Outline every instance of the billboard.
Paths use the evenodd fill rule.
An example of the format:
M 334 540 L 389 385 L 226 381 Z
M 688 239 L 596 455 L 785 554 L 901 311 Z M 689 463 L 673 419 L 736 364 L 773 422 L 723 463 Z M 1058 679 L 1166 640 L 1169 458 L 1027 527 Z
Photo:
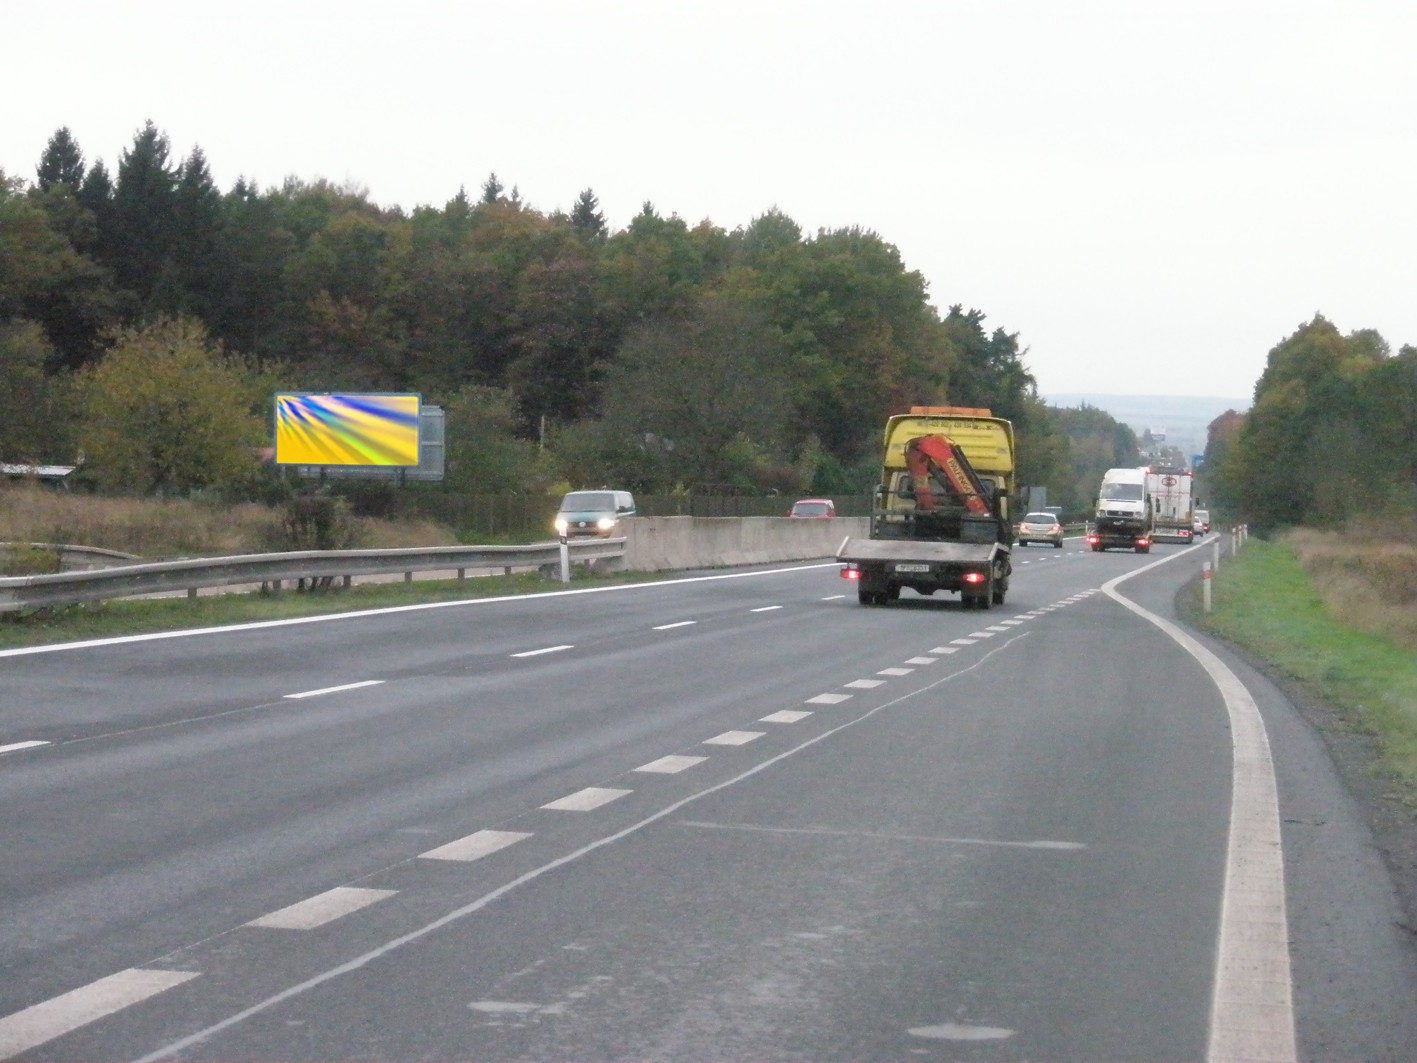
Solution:
M 419 462 L 420 395 L 414 394 L 335 394 L 279 393 L 275 397 L 275 463 L 281 465 L 342 466 L 416 466 Z

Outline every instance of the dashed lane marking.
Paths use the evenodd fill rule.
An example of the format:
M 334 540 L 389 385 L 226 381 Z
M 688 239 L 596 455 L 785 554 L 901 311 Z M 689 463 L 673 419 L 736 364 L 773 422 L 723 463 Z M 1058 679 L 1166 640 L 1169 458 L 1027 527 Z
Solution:
M 941 646 L 933 648 L 929 651 L 931 654 L 950 655 L 958 652 L 959 647 L 955 646 Z
M 384 680 L 367 680 L 358 682 L 284 695 L 284 699 L 301 699 L 369 687 L 384 684 Z
M 532 836 L 530 833 L 489 830 L 480 830 L 465 837 L 420 854 L 420 858 L 451 861 L 468 862 L 476 860 Z
M 778 723 L 795 723 L 814 714 L 809 711 L 795 710 L 781 710 L 761 718 L 759 722 Z
M 872 689 L 884 684 L 885 680 L 861 679 L 857 679 L 844 684 L 844 687 L 858 689 Z
M 707 760 L 709 758 L 700 756 L 667 755 L 633 770 L 640 772 L 668 774 L 676 774 Z
M 8 1059 L 78 1028 L 156 995 L 199 976 L 199 972 L 134 969 L 127 969 L 0 1019 L 0 1059 Z
M 338 887 L 253 920 L 246 926 L 298 930 L 313 929 L 395 895 L 398 891 L 348 887 Z
M 538 649 L 511 654 L 512 658 L 527 658 L 550 653 L 560 652 L 574 648 L 572 644 L 562 644 Z
M 823 693 L 807 699 L 805 703 L 812 704 L 837 704 L 851 699 L 854 695 L 846 694 Z
M 652 630 L 660 631 L 669 630 L 682 627 L 694 625 L 698 621 L 689 620 L 673 623 L 655 626 Z
M 771 606 L 759 607 L 749 610 L 754 613 L 760 613 L 770 611 L 780 610 L 783 607 L 779 605 L 773 605 Z
M 911 665 L 927 665 L 936 663 L 937 658 L 925 656 L 917 656 L 908 659 L 903 663 Z
M 890 676 L 902 676 L 911 674 L 914 670 L 913 668 L 891 667 L 879 670 L 876 674 Z
M 731 730 L 706 740 L 703 744 L 736 746 L 747 744 L 763 736 L 766 732 Z
M 569 811 L 588 811 L 602 806 L 633 792 L 632 790 L 595 787 L 589 787 L 539 807 L 543 809 Z
M 51 745 L 52 743 L 48 741 L 33 740 L 31 741 L 24 741 L 0 746 L 0 754 Z

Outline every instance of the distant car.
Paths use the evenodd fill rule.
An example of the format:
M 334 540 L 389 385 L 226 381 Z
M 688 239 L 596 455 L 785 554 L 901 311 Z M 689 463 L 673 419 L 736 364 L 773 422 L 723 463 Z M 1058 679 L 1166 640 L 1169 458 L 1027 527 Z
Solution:
M 1018 545 L 1023 546 L 1033 542 L 1050 542 L 1057 548 L 1063 547 L 1064 531 L 1056 515 L 1052 513 L 1040 511 L 1026 514 L 1018 529 L 1017 539 Z
M 799 499 L 794 503 L 787 516 L 794 518 L 829 518 L 837 516 L 834 503 L 831 499 L 815 498 Z
M 625 519 L 636 515 L 635 502 L 630 492 L 617 490 L 582 490 L 569 492 L 564 496 L 554 521 L 554 526 L 558 535 L 563 537 L 594 536 L 608 537 L 624 533 L 620 523 Z
M 1207 534 L 1211 531 L 1210 516 L 1208 510 L 1200 509 L 1194 510 L 1193 530 L 1194 534 Z

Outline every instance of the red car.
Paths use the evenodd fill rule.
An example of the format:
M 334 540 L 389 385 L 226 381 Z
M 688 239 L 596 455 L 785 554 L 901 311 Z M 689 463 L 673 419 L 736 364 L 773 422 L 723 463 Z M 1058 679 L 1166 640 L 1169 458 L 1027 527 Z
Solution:
M 837 516 L 833 500 L 818 498 L 796 500 L 787 516 L 794 518 L 829 518 Z

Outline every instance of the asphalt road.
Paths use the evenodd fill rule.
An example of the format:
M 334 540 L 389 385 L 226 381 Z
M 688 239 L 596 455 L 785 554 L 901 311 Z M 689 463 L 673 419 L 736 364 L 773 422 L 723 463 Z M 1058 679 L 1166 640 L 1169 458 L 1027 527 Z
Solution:
M 983 612 L 909 594 L 888 608 L 862 608 L 833 565 L 803 565 L 72 648 L 0 653 L 0 1059 L 42 1060 L 1008 1060 L 1417 1059 L 1417 962 L 1384 867 L 1312 731 L 1266 680 L 1194 632 L 1168 630 L 1176 588 L 1196 575 L 1208 549 L 1096 554 L 1069 545 L 1020 549 L 1008 604 Z

